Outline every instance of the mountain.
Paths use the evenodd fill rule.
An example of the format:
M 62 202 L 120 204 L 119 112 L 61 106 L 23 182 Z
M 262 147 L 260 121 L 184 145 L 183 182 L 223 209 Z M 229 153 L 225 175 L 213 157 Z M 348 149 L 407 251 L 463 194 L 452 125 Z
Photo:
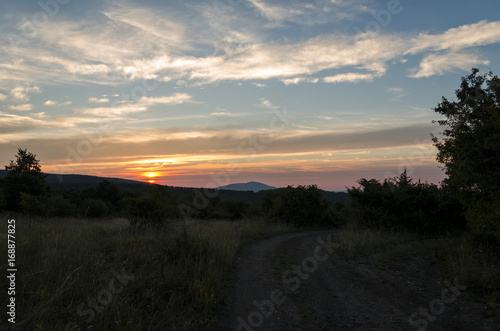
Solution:
M 253 182 L 243 183 L 238 183 L 217 187 L 217 189 L 222 190 L 243 191 L 252 191 L 256 192 L 266 190 L 273 190 L 277 188 L 272 186 L 270 186 L 262 183 L 251 181 Z
M 123 192 L 127 191 L 135 193 L 144 194 L 149 192 L 159 185 L 145 182 L 116 178 L 101 177 L 86 175 L 64 174 L 47 174 L 46 181 L 54 191 L 76 190 L 79 191 L 89 188 L 94 187 L 104 180 L 107 180 L 113 183 Z M 266 190 L 273 190 L 277 188 L 256 182 L 247 183 L 233 184 L 216 188 L 217 192 L 216 196 L 222 200 L 240 201 L 242 200 L 259 204 Z M 213 189 L 194 188 L 186 187 L 165 186 L 167 190 L 176 196 L 181 201 L 186 202 L 190 202 L 201 194 L 206 193 L 210 190 L 213 195 Z M 339 201 L 348 202 L 351 200 L 346 192 L 332 192 L 321 190 L 323 198 L 331 202 Z M 0 179 L 7 175 L 7 171 L 0 169 Z

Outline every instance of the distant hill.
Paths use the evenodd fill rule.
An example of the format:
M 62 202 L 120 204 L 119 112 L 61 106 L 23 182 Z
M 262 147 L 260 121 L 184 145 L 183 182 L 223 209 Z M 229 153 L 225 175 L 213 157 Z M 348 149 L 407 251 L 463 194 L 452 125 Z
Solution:
M 67 174 L 47 174 L 46 181 L 55 191 L 62 190 L 76 190 L 80 191 L 97 185 L 105 179 L 113 183 L 122 191 L 126 191 L 143 194 L 149 192 L 159 184 L 151 184 L 146 182 L 117 178 L 110 178 L 85 175 Z M 244 184 L 233 184 L 217 188 L 218 194 L 216 196 L 223 200 L 239 201 L 242 200 L 259 204 L 266 190 L 271 190 L 277 188 L 256 182 L 252 182 Z M 179 187 L 171 186 L 165 186 L 171 193 L 177 196 L 180 201 L 187 201 L 196 196 L 195 191 L 198 190 L 201 194 L 206 190 L 202 188 Z M 348 202 L 351 200 L 346 192 L 333 192 L 321 190 L 323 198 L 331 202 L 339 201 Z M 8 172 L 4 170 L 0 170 L 0 178 L 5 177 Z M 238 186 L 229 189 L 233 185 L 242 185 L 238 190 Z M 214 193 L 214 189 L 210 189 L 209 192 Z
M 217 189 L 222 190 L 243 191 L 250 191 L 257 192 L 265 190 L 271 190 L 276 189 L 276 187 L 270 186 L 262 183 L 251 181 L 252 182 L 244 183 L 236 183 L 218 187 Z

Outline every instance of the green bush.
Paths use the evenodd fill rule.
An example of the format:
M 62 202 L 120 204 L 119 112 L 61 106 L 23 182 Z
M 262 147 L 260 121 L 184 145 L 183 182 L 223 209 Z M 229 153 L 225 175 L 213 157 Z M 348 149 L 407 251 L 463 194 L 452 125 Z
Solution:
M 108 205 L 104 202 L 100 200 L 95 199 L 87 198 L 82 203 L 80 207 L 80 211 L 83 216 L 87 218 L 102 218 L 108 216 L 110 212 Z

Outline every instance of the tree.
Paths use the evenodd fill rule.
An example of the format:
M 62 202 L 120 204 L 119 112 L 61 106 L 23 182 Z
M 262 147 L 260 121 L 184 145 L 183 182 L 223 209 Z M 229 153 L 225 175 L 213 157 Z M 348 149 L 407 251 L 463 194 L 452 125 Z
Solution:
M 463 217 L 461 205 L 436 185 L 412 181 L 405 170 L 399 177 L 386 179 L 382 182 L 375 179 L 362 179 L 358 181 L 359 187 L 353 187 L 347 191 L 352 200 L 353 214 L 359 225 L 375 229 L 381 229 L 402 230 L 420 233 L 442 233 L 450 230 L 461 229 L 465 228 L 465 221 Z
M 16 211 L 20 210 L 21 192 L 33 196 L 39 196 L 47 192 L 48 187 L 45 181 L 45 176 L 42 172 L 39 162 L 36 158 L 36 155 L 31 153 L 24 149 L 19 148 L 15 161 L 10 161 L 9 165 L 4 166 L 8 173 L 1 183 L 3 187 L 5 202 L 7 210 Z
M 321 192 L 315 185 L 304 186 L 300 185 L 297 187 L 289 186 L 285 188 L 266 192 L 263 197 L 262 206 L 269 216 L 286 222 L 302 226 L 306 226 L 316 224 L 323 224 L 327 222 L 328 202 L 322 198 Z
M 434 110 L 447 118 L 436 122 L 445 128 L 441 139 L 433 135 L 434 145 L 438 148 L 437 160 L 444 165 L 447 177 L 443 182 L 449 190 L 462 204 L 466 210 L 466 215 L 469 228 L 478 239 L 483 240 L 500 242 L 500 79 L 491 73 L 485 74 L 480 74 L 478 69 L 472 69 L 471 74 L 462 78 L 460 88 L 456 90 L 457 101 L 449 101 L 443 97 L 442 101 Z

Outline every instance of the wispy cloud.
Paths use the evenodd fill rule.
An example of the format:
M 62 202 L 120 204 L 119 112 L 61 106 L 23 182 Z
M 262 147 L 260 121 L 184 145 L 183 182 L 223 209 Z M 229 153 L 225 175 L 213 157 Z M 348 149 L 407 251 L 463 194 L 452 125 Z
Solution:
M 296 24 L 311 25 L 324 24 L 328 22 L 336 22 L 354 19 L 356 15 L 361 12 L 366 12 L 370 10 L 365 0 L 341 1 L 313 1 L 306 3 L 299 1 L 290 0 L 285 2 L 260 0 L 247 0 L 259 13 L 263 17 L 270 21 L 277 23 L 291 22 Z
M 13 105 L 9 106 L 9 109 L 15 111 L 28 111 L 32 110 L 32 104 L 21 104 L 17 105 Z
M 138 105 L 143 106 L 149 107 L 150 106 L 163 104 L 164 105 L 173 105 L 187 103 L 199 103 L 193 100 L 192 101 L 192 96 L 188 94 L 184 93 L 177 93 L 171 96 L 157 97 L 141 97 L 138 102 Z
M 343 82 L 355 83 L 363 81 L 366 81 L 371 82 L 377 76 L 373 74 L 349 73 L 348 73 L 346 74 L 340 74 L 333 76 L 324 77 L 323 80 L 326 83 L 345 83 Z
M 282 82 L 286 85 L 296 85 L 305 82 L 312 83 L 316 83 L 320 80 L 317 78 L 299 77 L 294 77 L 296 78 L 282 79 Z
M 11 96 L 14 101 L 27 101 L 31 100 L 29 95 L 33 93 L 41 93 L 41 91 L 40 87 L 36 86 L 18 86 L 16 87 L 10 91 Z
M 89 102 L 94 103 L 98 103 L 98 104 L 102 103 L 106 103 L 110 101 L 109 98 L 102 98 L 90 97 L 88 100 Z
M 408 94 L 404 88 L 398 87 L 394 87 L 392 88 L 388 88 L 387 91 L 392 95 L 391 100 L 396 101 L 394 100 L 399 100 L 408 95 Z
M 141 97 L 136 103 L 123 103 L 113 104 L 108 107 L 87 108 L 76 110 L 74 113 L 81 115 L 89 115 L 107 117 L 107 118 L 122 119 L 124 115 L 143 112 L 147 111 L 150 107 L 158 105 L 177 105 L 185 103 L 198 103 L 193 100 L 191 95 L 184 93 L 177 93 L 171 96 L 155 97 Z
M 456 51 L 471 47 L 488 45 L 494 43 L 500 42 L 500 21 L 494 22 L 489 22 L 484 20 L 477 23 L 467 25 L 463 25 L 459 27 L 450 29 L 440 34 L 436 34 L 420 33 L 419 35 L 412 39 L 410 48 L 405 52 L 408 54 L 417 54 L 426 51 L 436 51 L 449 50 Z
M 216 43 L 216 51 L 207 45 L 207 40 L 196 40 L 182 21 L 173 15 L 165 15 L 127 4 L 109 6 L 95 22 L 51 20 L 38 34 L 37 42 L 22 44 L 18 50 L 6 47 L 4 56 L 0 55 L 0 73 L 3 77 L 0 87 L 11 85 L 11 95 L 18 100 L 29 101 L 29 93 L 38 93 L 35 87 L 20 86 L 20 82 L 26 82 L 54 84 L 67 82 L 78 83 L 88 82 L 105 85 L 123 84 L 132 80 L 153 79 L 160 81 L 187 82 L 192 85 L 209 84 L 224 81 L 253 81 L 256 85 L 270 79 L 280 79 L 287 85 L 309 82 L 348 83 L 373 80 L 384 75 L 387 67 L 409 55 L 423 56 L 420 68 L 410 76 L 418 78 L 443 73 L 457 68 L 462 69 L 473 63 L 486 63 L 486 60 L 476 61 L 465 61 L 465 55 L 440 71 L 432 70 L 446 56 L 441 53 L 463 55 L 465 49 L 500 42 L 500 22 L 490 22 L 484 21 L 455 28 L 437 34 L 421 33 L 417 35 L 393 33 L 381 34 L 364 34 L 355 38 L 348 34 L 323 34 L 304 40 L 280 40 L 263 42 L 251 35 L 214 23 L 201 35 L 219 37 L 221 41 Z M 295 1 L 290 7 L 261 0 L 251 0 L 251 4 L 264 16 L 277 20 L 286 20 L 311 11 L 322 10 L 319 2 L 308 6 Z M 327 6 L 343 7 L 348 5 L 341 1 L 332 1 Z M 327 77 L 321 77 L 325 69 L 330 71 Z M 10 63 L 7 58 L 15 58 L 20 60 Z M 474 59 L 480 60 L 482 56 L 478 55 Z
M 52 107 L 53 106 L 67 106 L 72 104 L 72 102 L 71 101 L 59 102 L 52 100 L 48 100 L 43 104 L 46 106 Z
M 468 70 L 479 65 L 486 65 L 490 63 L 488 60 L 483 60 L 476 54 L 453 52 L 449 52 L 444 54 L 431 54 L 425 57 L 421 62 L 418 69 L 413 69 L 414 73 L 410 75 L 410 77 L 417 78 L 428 77 L 436 75 L 440 75 L 457 69 L 464 70 Z
M 255 107 L 270 109 L 277 109 L 280 107 L 275 105 L 274 105 L 268 100 L 264 98 L 263 98 L 259 101 L 262 101 L 258 104 L 254 104 Z

